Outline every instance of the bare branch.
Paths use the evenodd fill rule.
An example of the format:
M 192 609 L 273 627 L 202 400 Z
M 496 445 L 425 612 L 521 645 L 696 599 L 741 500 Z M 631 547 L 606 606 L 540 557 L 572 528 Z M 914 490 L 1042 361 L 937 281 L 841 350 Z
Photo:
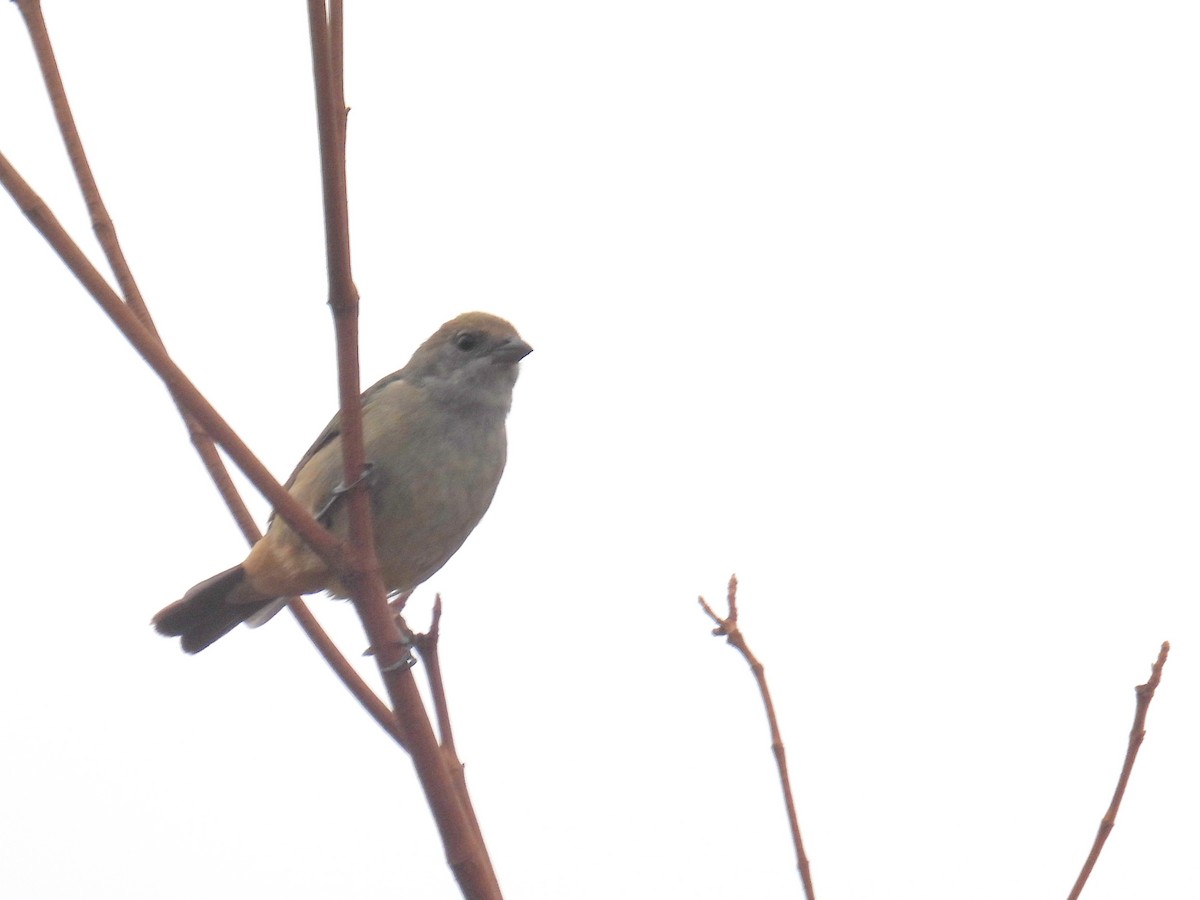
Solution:
M 424 663 L 438 727 L 438 736 L 441 747 L 451 755 L 455 755 L 453 736 L 441 673 L 438 647 L 442 609 L 442 602 L 440 594 L 435 595 L 430 627 L 426 633 L 414 635 L 414 645 Z M 392 603 L 393 609 L 399 614 L 397 602 Z
M 40 0 L 18 0 L 43 77 L 64 144 L 93 225 L 93 229 L 129 307 L 161 346 L 162 341 L 121 248 L 115 227 L 104 203 L 92 171 L 70 107 L 41 9 Z M 391 711 L 370 689 L 332 642 L 302 600 L 291 597 L 288 606 L 318 650 L 351 692 L 377 721 L 403 745 L 403 732 Z M 180 402 L 176 401 L 192 442 L 205 467 L 248 543 L 253 544 L 261 538 L 261 533 L 232 481 L 211 437 Z
M 499 900 L 501 893 L 471 817 L 462 784 L 451 777 L 425 710 L 411 670 L 410 642 L 388 607 L 375 550 L 366 486 L 360 477 L 365 469 L 357 337 L 358 297 L 351 276 L 345 168 L 344 99 L 340 96 L 341 62 L 342 6 L 335 0 L 328 14 L 324 0 L 307 0 L 320 140 L 330 297 L 337 336 L 344 483 L 349 486 L 350 564 L 345 571 L 346 583 L 361 618 L 398 720 L 404 723 L 408 749 L 440 833 L 449 863 L 465 896 L 477 900 Z
M 702 597 L 698 598 L 700 605 L 717 626 L 713 630 L 714 636 L 725 636 L 728 642 L 738 650 L 749 664 L 759 688 L 766 712 L 771 735 L 772 749 L 777 765 L 799 872 L 807 900 L 815 900 L 809 863 L 804 849 L 796 812 L 787 767 L 785 750 L 767 683 L 764 667 L 751 652 L 737 624 L 737 580 L 735 575 L 730 578 L 727 594 L 728 615 L 723 618 L 717 615 Z
M 442 610 L 442 601 L 439 593 L 435 598 L 430 628 L 425 634 L 415 636 L 415 645 L 421 658 L 425 664 L 425 669 L 435 710 L 443 757 L 450 774 L 460 794 L 466 815 L 479 843 L 481 852 L 490 872 L 492 865 L 465 781 L 465 769 L 456 752 L 438 651 Z
M 18 5 L 26 23 L 64 144 L 91 219 L 96 236 L 115 275 L 126 302 L 150 333 L 163 344 L 119 243 L 115 227 L 104 203 L 92 171 L 70 107 L 41 9 L 40 0 L 18 0 Z M 372 716 L 403 745 L 403 732 L 388 707 L 375 695 L 336 647 L 300 598 L 290 598 L 288 606 L 325 660 Z M 177 400 L 177 404 L 193 444 L 215 485 L 247 541 L 252 544 L 261 539 L 261 533 L 232 481 L 211 437 Z
M 358 296 L 351 279 L 345 179 L 345 107 L 341 95 L 341 1 L 332 0 L 331 21 L 326 19 L 324 2 L 310 0 L 309 7 L 320 129 L 331 303 L 337 332 L 343 452 L 351 525 L 348 545 L 320 527 L 278 484 L 166 354 L 117 241 L 115 230 L 99 195 L 66 100 L 37 0 L 19 0 L 40 59 L 64 138 L 99 239 L 128 303 L 122 301 L 8 161 L 0 155 L 0 179 L 21 209 L 140 354 L 164 381 L 187 420 L 194 442 L 247 537 L 254 541 L 259 533 L 240 500 L 209 437 L 215 438 L 281 516 L 343 579 L 356 599 L 397 715 L 388 710 L 341 657 L 298 598 L 289 601 L 300 622 L 347 685 L 389 733 L 410 750 L 445 843 L 448 860 L 468 898 L 501 897 L 465 789 L 460 763 L 447 764 L 426 716 L 409 665 L 408 641 L 390 614 L 379 575 L 364 484 L 359 477 L 364 470 L 357 347 Z
M 346 569 L 343 543 L 319 525 L 308 511 L 285 490 L 170 358 L 157 339 L 122 301 L 82 252 L 38 195 L 33 191 L 7 159 L 0 153 L 0 181 L 19 207 L 143 358 L 165 383 L 175 397 L 221 446 L 281 516 L 331 567 L 340 572 Z
M 120 246 L 115 227 L 104 203 L 87 158 L 66 94 L 42 12 L 40 0 L 17 0 L 17 5 L 24 19 L 69 159 L 90 217 L 95 235 L 115 276 L 122 295 L 137 317 L 155 337 L 161 339 Z M 180 404 L 179 409 L 194 445 L 219 492 L 243 533 L 252 544 L 260 537 L 258 529 L 236 490 L 210 436 Z
M 1145 736 L 1145 722 L 1149 705 L 1160 682 L 1163 667 L 1170 649 L 1169 642 L 1163 642 L 1156 660 L 1152 667 L 1152 673 L 1148 682 L 1135 688 L 1136 698 L 1135 716 L 1129 737 L 1125 759 L 1110 806 L 1102 819 L 1091 850 L 1069 895 L 1067 900 L 1077 900 L 1090 875 L 1107 839 L 1115 824 L 1116 817 L 1138 752 Z

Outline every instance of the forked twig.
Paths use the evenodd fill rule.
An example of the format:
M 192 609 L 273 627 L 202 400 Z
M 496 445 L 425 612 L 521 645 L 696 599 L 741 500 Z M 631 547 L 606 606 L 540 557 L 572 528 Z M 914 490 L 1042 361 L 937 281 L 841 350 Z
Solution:
M 440 594 L 436 594 L 433 607 L 430 627 L 426 633 L 415 636 L 416 649 L 424 662 L 437 722 L 439 742 L 444 751 L 456 759 L 456 754 L 444 685 L 441 672 L 438 646 L 440 635 L 440 621 L 442 613 L 442 600 Z
M 439 593 L 435 599 L 429 630 L 424 634 L 415 635 L 415 646 L 423 662 L 438 724 L 438 732 L 443 759 L 460 795 L 468 821 L 477 839 L 485 862 L 494 879 L 495 875 L 478 820 L 466 785 L 464 765 L 458 757 L 455 747 L 439 656 L 440 621 L 442 613 L 442 601 Z
M 43 201 L 24 180 L 4 156 L 0 153 L 0 182 L 13 197 L 18 206 L 142 357 L 166 384 L 175 396 L 213 437 L 284 520 L 337 572 L 345 569 L 343 543 L 316 522 L 311 513 L 286 491 L 171 359 L 158 341 L 116 293 L 78 247 Z
M 98 187 L 73 116 L 42 12 L 40 0 L 17 0 L 18 8 L 24 19 L 68 157 L 90 217 L 95 235 L 115 276 L 125 302 L 161 347 L 163 343 L 120 245 L 115 227 Z M 403 730 L 388 707 L 380 700 L 336 647 L 300 598 L 291 598 L 287 605 L 323 657 L 350 691 L 385 730 L 404 746 Z M 261 533 L 230 477 L 210 435 L 172 390 L 172 396 L 188 430 L 192 443 L 235 521 L 249 544 L 253 544 L 261 538 Z
M 278 513 L 352 589 L 387 686 L 394 713 L 375 696 L 335 648 L 300 601 L 293 599 L 290 605 L 314 643 L 372 715 L 412 754 L 419 776 L 441 832 L 448 861 L 466 896 L 475 900 L 498 900 L 500 893 L 465 789 L 460 762 L 449 766 L 430 725 L 406 659 L 407 642 L 390 615 L 380 580 L 365 492 L 349 490 L 351 541 L 346 544 L 324 529 L 275 480 L 166 353 L 126 263 L 89 168 L 65 96 L 37 0 L 20 0 L 68 150 L 98 237 L 125 296 L 120 297 L 80 250 L 46 205 L 1 154 L 0 180 L 23 212 L 166 385 L 188 423 L 195 444 L 248 540 L 260 535 L 230 481 L 213 443 L 214 438 Z M 357 294 L 350 278 L 348 226 L 345 180 L 345 107 L 341 95 L 341 1 L 332 0 L 328 12 L 322 0 L 308 0 L 320 128 L 331 302 L 338 339 L 343 453 L 348 484 L 355 485 L 363 465 L 357 341 Z M 449 725 L 441 694 L 439 720 Z
M 1145 736 L 1145 722 L 1149 705 L 1161 680 L 1162 670 L 1170 649 L 1169 642 L 1163 642 L 1156 660 L 1152 667 L 1151 678 L 1145 683 L 1135 687 L 1136 703 L 1134 720 L 1130 733 L 1124 763 L 1109 807 L 1102 819 L 1090 852 L 1067 900 L 1077 900 L 1090 875 L 1107 839 L 1115 824 L 1116 816 L 1125 792 L 1137 754 Z
M 715 622 L 717 627 L 713 629 L 714 636 L 724 636 L 728 642 L 739 651 L 749 664 L 759 688 L 766 712 L 771 735 L 771 746 L 777 765 L 799 872 L 806 897 L 810 900 L 815 900 L 809 863 L 804 849 L 793 798 L 787 767 L 785 750 L 770 694 L 763 666 L 750 650 L 737 624 L 737 609 L 736 604 L 737 580 L 735 575 L 730 578 L 727 595 L 728 614 L 724 619 L 717 615 L 701 596 L 698 601 L 706 614 Z
M 161 339 L 120 246 L 115 226 L 99 191 L 70 107 L 43 15 L 40 0 L 15 0 L 26 26 L 69 160 L 90 217 L 94 234 L 104 253 L 125 301 L 147 329 L 161 343 Z M 261 537 L 253 519 L 237 491 L 211 437 L 178 400 L 173 396 L 198 454 L 239 527 L 250 543 Z

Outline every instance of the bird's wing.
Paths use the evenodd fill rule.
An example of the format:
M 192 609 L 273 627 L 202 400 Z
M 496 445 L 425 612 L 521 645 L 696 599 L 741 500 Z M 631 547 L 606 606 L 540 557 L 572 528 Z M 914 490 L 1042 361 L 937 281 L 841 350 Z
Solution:
M 301 458 L 283 486 L 287 491 L 292 488 L 300 472 L 305 466 L 319 451 L 339 437 L 341 433 L 340 410 L 334 416 Z M 402 378 L 404 374 L 404 369 L 388 374 L 362 393 L 362 401 L 364 412 L 385 386 Z M 268 523 L 274 519 L 275 514 L 272 510 Z

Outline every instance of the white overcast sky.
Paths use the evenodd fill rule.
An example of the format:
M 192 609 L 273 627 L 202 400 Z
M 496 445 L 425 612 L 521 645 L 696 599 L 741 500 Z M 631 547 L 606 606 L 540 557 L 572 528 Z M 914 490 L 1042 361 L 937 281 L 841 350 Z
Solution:
M 485 523 L 413 602 L 420 628 L 435 589 L 446 597 L 443 648 L 460 749 L 503 889 L 515 898 L 782 898 L 799 896 L 765 725 L 746 665 L 710 633 L 694 597 L 721 600 L 729 573 L 741 576 L 742 622 L 772 681 L 819 897 L 825 900 L 1003 900 L 1066 897 L 1113 791 L 1140 683 L 1165 638 L 1174 646 L 1122 812 L 1085 898 L 1196 898 L 1200 792 L 1200 119 L 1200 11 L 1190 2 L 518 2 L 348 4 L 349 173 L 356 280 L 362 295 L 364 382 L 397 368 L 440 322 L 470 308 L 510 317 L 531 344 L 510 418 L 510 467 Z M 161 388 L 11 203 L 0 196 L 6 593 L 0 641 L 0 895 L 13 898 L 458 897 L 409 763 L 343 691 L 287 616 L 189 659 L 146 625 L 155 610 L 245 551 Z M 305 13 L 301 2 L 223 5 L 47 0 L 47 15 L 81 130 L 125 247 L 172 355 L 281 477 L 336 406 Z M 15 5 L 0 9 L 0 146 L 81 240 L 89 235 Z M 314 608 L 351 655 L 365 645 L 351 608 L 314 597 Z

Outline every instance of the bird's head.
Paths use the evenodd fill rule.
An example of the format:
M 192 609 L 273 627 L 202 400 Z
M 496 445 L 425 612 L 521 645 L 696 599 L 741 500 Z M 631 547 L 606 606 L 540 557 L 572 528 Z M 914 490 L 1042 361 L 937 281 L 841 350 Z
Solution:
M 440 400 L 457 405 L 497 408 L 507 412 L 521 362 L 532 350 L 508 321 L 488 313 L 471 312 L 460 315 L 444 324 L 418 348 L 402 372 L 406 380 L 429 391 Z

